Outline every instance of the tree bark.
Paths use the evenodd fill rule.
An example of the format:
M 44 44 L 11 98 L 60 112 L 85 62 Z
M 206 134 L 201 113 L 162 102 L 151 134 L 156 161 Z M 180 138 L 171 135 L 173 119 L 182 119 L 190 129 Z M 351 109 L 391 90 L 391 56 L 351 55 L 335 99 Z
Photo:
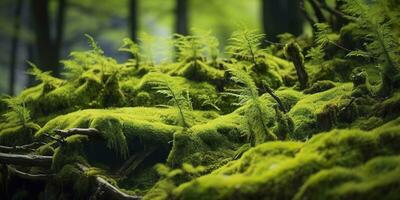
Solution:
M 6 164 L 10 164 L 24 166 L 35 166 L 50 167 L 52 163 L 52 157 L 50 156 L 27 155 L 17 154 L 12 154 L 0 153 L 0 163 Z
M 55 176 L 55 174 L 32 174 L 18 170 L 17 169 L 10 166 L 8 166 L 9 171 L 13 174 L 14 174 L 19 177 L 24 179 L 31 180 L 50 180 L 54 178 Z
M 110 199 L 121 200 L 138 200 L 143 198 L 140 196 L 133 196 L 126 194 L 122 192 L 117 188 L 109 183 L 104 179 L 100 177 L 96 176 L 95 179 L 98 189 L 97 191 L 99 191 L 103 190 L 105 195 L 107 195 Z M 89 168 L 81 164 L 77 164 L 76 166 L 84 173 L 84 172 L 88 171 Z M 97 199 L 97 197 L 93 197 L 93 199 Z
M 9 93 L 10 95 L 14 95 L 15 87 L 16 65 L 17 60 L 18 56 L 18 48 L 19 40 L 20 28 L 21 22 L 20 22 L 22 7 L 22 0 L 17 0 L 16 2 L 14 14 L 14 19 L 13 23 L 14 23 L 12 39 L 11 43 L 11 47 L 9 75 Z
M 130 0 L 129 3 L 129 26 L 130 36 L 132 40 L 133 41 L 137 43 L 138 41 L 138 34 L 137 36 L 138 28 L 138 24 L 139 26 L 138 19 L 138 0 Z
M 64 30 L 65 22 L 65 16 L 67 4 L 66 0 L 58 0 L 58 11 L 56 21 L 56 34 L 53 40 L 51 33 L 49 7 L 49 0 L 31 0 L 30 3 L 31 7 L 31 11 L 33 22 L 33 27 L 35 35 L 37 58 L 38 66 L 44 71 L 53 71 L 55 76 L 58 76 L 60 71 L 60 65 L 59 60 L 62 47 L 63 34 Z
M 175 16 L 176 18 L 175 31 L 177 34 L 186 35 L 188 34 L 188 1 L 190 0 L 176 0 L 176 5 Z
M 303 29 L 303 20 L 301 16 L 301 12 L 299 4 L 299 0 L 262 0 L 262 16 L 264 32 L 266 33 L 268 40 L 275 42 L 278 40 L 277 35 L 284 33 L 290 33 L 296 35 L 301 34 Z
M 7 153 L 19 151 L 32 151 L 41 145 L 43 145 L 43 143 L 35 142 L 30 144 L 19 146 L 6 146 L 0 145 L 0 152 L 5 153 Z
M 57 17 L 55 38 L 53 42 L 53 48 L 55 52 L 55 57 L 54 59 L 57 64 L 53 70 L 55 75 L 59 75 L 61 70 L 59 62 L 62 51 L 64 34 L 65 23 L 65 19 L 67 6 L 67 0 L 59 0 L 58 3 Z

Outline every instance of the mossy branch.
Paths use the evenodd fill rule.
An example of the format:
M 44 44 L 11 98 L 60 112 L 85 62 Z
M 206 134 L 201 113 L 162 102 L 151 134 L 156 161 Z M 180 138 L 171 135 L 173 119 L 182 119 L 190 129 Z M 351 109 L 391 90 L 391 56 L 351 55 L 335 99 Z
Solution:
M 306 89 L 309 85 L 308 75 L 305 69 L 304 62 L 304 57 L 301 51 L 301 50 L 300 46 L 296 43 L 294 42 L 293 42 L 286 44 L 284 49 L 285 55 L 288 59 L 289 60 L 294 64 L 300 85 L 300 89 L 302 90 Z

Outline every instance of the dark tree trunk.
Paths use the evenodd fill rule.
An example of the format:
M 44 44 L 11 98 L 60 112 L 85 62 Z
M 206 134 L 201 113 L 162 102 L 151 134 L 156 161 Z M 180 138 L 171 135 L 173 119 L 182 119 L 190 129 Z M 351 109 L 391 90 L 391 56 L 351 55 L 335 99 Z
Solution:
M 138 0 L 130 0 L 129 3 L 129 27 L 130 35 L 131 39 L 135 42 L 138 42 L 138 38 L 137 34 L 138 30 Z
M 49 9 L 49 0 L 30 0 L 31 8 L 31 12 L 33 21 L 36 45 L 36 51 L 37 61 L 40 68 L 45 71 L 53 71 L 54 75 L 58 76 L 60 71 L 60 65 L 59 60 L 62 47 L 63 34 L 64 30 L 65 22 L 65 15 L 67 4 L 66 0 L 58 0 L 58 10 L 56 21 L 56 28 L 55 26 L 56 34 L 52 40 L 51 31 Z
M 301 34 L 303 29 L 303 20 L 301 14 L 300 4 L 299 0 L 262 0 L 262 16 L 264 32 L 267 34 L 267 39 L 271 41 L 277 41 L 277 35 L 288 32 L 293 34 L 297 35 Z
M 20 22 L 22 7 L 22 0 L 17 0 L 14 15 L 14 23 L 12 39 L 11 46 L 10 62 L 9 77 L 9 94 L 14 96 L 15 86 L 16 66 L 18 54 L 18 48 L 19 38 L 20 28 L 21 22 Z
M 48 7 L 49 0 L 31 0 L 31 7 L 32 11 L 31 11 L 33 22 L 33 27 L 35 35 L 36 47 L 37 57 L 37 61 L 40 68 L 46 71 L 51 70 L 55 63 L 52 62 L 52 57 L 54 57 L 53 52 L 54 52 L 52 48 L 50 34 L 50 27 Z
M 54 69 L 54 74 L 59 75 L 60 73 L 60 66 L 59 62 L 62 51 L 64 34 L 65 20 L 66 11 L 67 5 L 67 0 L 59 0 L 58 2 L 58 6 L 56 22 L 56 32 L 55 39 L 53 43 L 53 48 L 55 52 L 55 56 L 54 60 L 57 64 Z
M 188 33 L 188 1 L 190 0 L 176 0 L 176 8 L 175 12 L 176 16 L 175 32 L 182 35 L 187 35 Z

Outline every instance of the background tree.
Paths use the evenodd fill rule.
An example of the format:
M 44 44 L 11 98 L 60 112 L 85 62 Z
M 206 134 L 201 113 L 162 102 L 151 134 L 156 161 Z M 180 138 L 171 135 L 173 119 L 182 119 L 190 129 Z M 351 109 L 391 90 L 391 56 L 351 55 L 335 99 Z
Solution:
M 130 37 L 133 41 L 137 43 L 138 42 L 138 38 L 137 34 L 138 30 L 138 0 L 129 0 L 129 25 Z
M 189 0 L 176 0 L 176 6 L 175 15 L 176 19 L 175 30 L 176 33 L 182 35 L 187 35 L 188 33 L 188 6 Z
M 54 75 L 59 75 L 60 71 L 60 63 L 59 63 L 64 31 L 65 21 L 65 16 L 67 4 L 66 0 L 58 0 L 58 4 L 56 21 L 55 26 L 55 37 L 52 36 L 51 16 L 49 10 L 49 0 L 31 0 L 30 3 L 33 22 L 33 27 L 35 35 L 36 45 L 36 61 L 42 70 L 47 71 L 53 70 Z
M 12 39 L 11 40 L 11 46 L 9 76 L 9 94 L 12 95 L 14 94 L 15 86 L 16 67 L 16 63 L 18 58 L 18 48 L 19 38 L 20 28 L 21 22 L 20 22 L 22 7 L 22 0 L 17 0 L 15 3 L 14 19 L 13 23 L 14 23 Z
M 262 22 L 264 31 L 267 35 L 267 39 L 271 41 L 277 41 L 277 35 L 288 32 L 293 34 L 298 35 L 302 33 L 303 29 L 303 25 L 302 21 L 303 21 L 300 10 L 299 4 L 299 0 L 262 0 Z

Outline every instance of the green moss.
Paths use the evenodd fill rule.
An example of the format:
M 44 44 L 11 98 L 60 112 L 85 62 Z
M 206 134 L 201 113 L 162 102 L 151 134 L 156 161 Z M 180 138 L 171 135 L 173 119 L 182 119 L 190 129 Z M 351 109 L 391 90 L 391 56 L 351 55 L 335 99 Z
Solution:
M 114 150 L 118 155 L 125 156 L 129 154 L 129 146 L 138 141 L 143 144 L 150 146 L 158 146 L 166 150 L 170 147 L 168 143 L 172 138 L 172 134 L 176 131 L 182 129 L 177 126 L 177 117 L 174 109 L 162 109 L 137 107 L 135 108 L 126 108 L 103 110 L 104 109 L 92 110 L 85 110 L 79 111 L 55 118 L 47 123 L 35 136 L 39 137 L 46 132 L 50 133 L 56 129 L 85 128 L 95 128 L 100 131 L 109 148 Z M 208 114 L 204 112 L 191 112 L 188 116 L 188 123 L 192 125 L 204 122 L 211 118 L 216 117 L 216 114 Z
M 170 72 L 168 73 L 174 76 L 180 76 L 185 77 L 190 80 L 202 82 L 200 81 L 204 81 L 212 83 L 219 83 L 221 84 L 224 80 L 224 72 L 221 70 L 212 67 L 208 65 L 200 60 L 196 60 L 188 62 L 183 62 Z
M 375 111 L 376 115 L 384 118 L 394 118 L 400 115 L 400 92 L 397 92 L 393 94 L 393 96 L 387 99 L 382 102 L 377 104 L 374 108 L 374 113 Z
M 295 199 L 396 199 L 398 198 L 400 171 L 400 157 L 396 156 L 391 157 L 378 157 L 368 162 L 364 165 L 353 169 L 348 169 L 339 167 L 322 171 L 314 175 L 303 185 L 301 189 L 296 195 Z
M 184 163 L 189 163 L 196 166 L 201 165 L 206 166 L 210 169 L 214 169 L 224 163 L 228 160 L 232 158 L 237 147 L 247 141 L 243 140 L 239 129 L 240 125 L 241 117 L 234 113 L 226 116 L 219 117 L 204 124 L 200 124 L 192 127 L 185 132 L 178 132 L 174 134 L 173 141 L 173 146 L 168 158 L 167 163 L 171 166 L 179 166 Z
M 169 101 L 167 98 L 162 96 L 153 89 L 155 81 L 159 81 L 161 80 L 168 83 L 172 87 L 183 89 L 188 91 L 191 99 L 193 108 L 201 110 L 207 108 L 204 104 L 207 98 L 213 101 L 216 101 L 218 97 L 216 88 L 210 84 L 205 82 L 197 82 L 188 80 L 182 77 L 176 77 L 170 76 L 166 74 L 156 72 L 152 72 L 147 74 L 143 77 L 138 85 L 136 85 L 134 90 L 138 92 L 138 94 L 141 92 L 147 92 L 150 97 L 149 101 L 145 103 L 152 105 L 157 105 L 164 104 Z M 142 97 L 139 97 L 139 101 L 141 101 Z
M 0 143 L 1 145 L 12 146 L 16 146 L 21 145 L 28 144 L 33 142 L 33 136 L 37 130 L 41 127 L 36 124 L 32 123 L 29 123 L 25 125 L 13 126 L 7 126 L 3 128 L 0 132 Z
M 344 83 L 346 84 L 341 84 L 336 87 L 323 92 L 318 93 L 306 96 L 302 99 L 292 108 L 288 114 L 293 120 L 295 125 L 295 129 L 293 133 L 290 137 L 296 139 L 303 139 L 308 138 L 319 131 L 317 120 L 317 114 L 323 112 L 319 109 L 323 109 L 327 104 L 334 105 L 339 105 L 343 98 L 350 94 L 352 90 L 352 83 Z
M 309 88 L 305 90 L 304 91 L 305 94 L 312 94 L 322 92 L 330 89 L 335 87 L 336 86 L 334 82 L 330 81 L 319 81 L 317 82 L 316 82 Z
M 398 177 L 389 177 L 398 172 L 399 161 L 398 157 L 376 158 L 380 156 L 397 155 L 400 149 L 398 143 L 400 138 L 399 129 L 400 118 L 370 132 L 366 132 L 358 130 L 337 130 L 315 136 L 305 143 L 293 142 L 271 142 L 260 145 L 248 151 L 238 160 L 231 162 L 209 174 L 179 186 L 174 191 L 174 195 L 179 199 L 291 199 L 295 197 L 299 199 L 309 198 L 314 199 L 323 199 L 331 197 L 335 199 L 338 194 L 347 199 L 356 193 L 356 199 L 363 199 L 371 194 L 374 198 L 381 194 L 383 189 L 387 188 L 394 192 L 398 190 Z M 388 193 L 389 198 L 395 193 Z

